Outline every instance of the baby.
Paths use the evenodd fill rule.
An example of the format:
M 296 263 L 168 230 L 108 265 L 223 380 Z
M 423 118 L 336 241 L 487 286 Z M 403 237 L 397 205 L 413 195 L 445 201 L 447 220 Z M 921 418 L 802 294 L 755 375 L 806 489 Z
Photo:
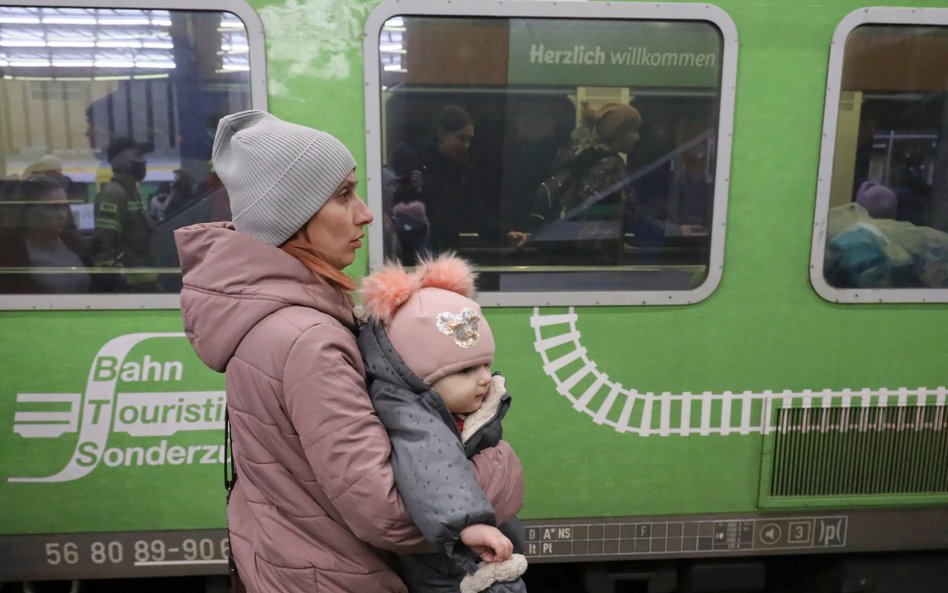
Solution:
M 526 592 L 520 576 L 526 569 L 526 559 L 514 551 L 513 540 L 521 539 L 515 518 L 497 528 L 494 511 L 476 481 L 469 459 L 484 449 L 498 445 L 502 435 L 501 421 L 511 404 L 503 378 L 490 372 L 495 346 L 490 328 L 473 299 L 474 275 L 466 262 L 450 254 L 422 262 L 414 273 L 392 264 L 364 279 L 362 292 L 367 323 L 360 331 L 359 344 L 365 364 L 370 395 L 392 442 L 392 460 L 397 488 L 413 520 L 427 540 L 439 546 L 439 553 L 399 557 L 399 573 L 413 593 L 434 591 L 491 592 Z M 512 491 L 522 492 L 523 474 L 509 476 Z M 483 561 L 478 565 L 472 551 Z

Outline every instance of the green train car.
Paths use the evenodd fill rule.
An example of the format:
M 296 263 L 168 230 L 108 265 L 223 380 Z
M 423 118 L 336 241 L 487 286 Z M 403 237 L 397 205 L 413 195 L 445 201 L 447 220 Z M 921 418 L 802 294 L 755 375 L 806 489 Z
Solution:
M 504 431 L 526 467 L 526 552 L 535 575 L 562 569 L 559 586 L 588 591 L 780 590 L 777 576 L 869 557 L 831 590 L 868 591 L 872 565 L 911 570 L 913 553 L 946 572 L 948 541 L 948 5 L 942 0 L 895 1 L 873 8 L 855 0 L 720 0 L 714 4 L 520 0 L 198 0 L 0 1 L 0 409 L 0 583 L 226 574 L 224 380 L 199 362 L 184 336 L 178 308 L 179 274 L 171 233 L 177 227 L 229 217 L 226 195 L 208 159 L 218 117 L 251 107 L 333 133 L 351 148 L 375 221 L 350 273 L 358 278 L 392 258 L 410 265 L 422 250 L 454 250 L 477 265 L 480 300 L 498 341 L 495 369 L 506 375 L 514 400 Z M 96 197 L 112 175 L 108 158 L 127 139 L 143 147 L 147 168 L 134 200 L 118 215 Z M 638 114 L 637 140 L 617 149 L 594 118 L 608 104 L 631 105 Z M 578 155 L 607 145 L 624 170 L 594 189 Z M 924 590 L 899 580 L 892 590 Z M 551 579 L 534 590 L 558 590 Z

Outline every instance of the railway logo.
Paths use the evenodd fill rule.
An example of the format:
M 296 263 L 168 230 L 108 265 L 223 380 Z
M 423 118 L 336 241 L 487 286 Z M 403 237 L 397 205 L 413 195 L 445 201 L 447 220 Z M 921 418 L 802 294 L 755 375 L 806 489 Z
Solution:
M 534 308 L 530 321 L 535 336 L 534 347 L 543 362 L 543 371 L 554 383 L 558 394 L 567 399 L 576 411 L 588 415 L 597 424 L 608 426 L 619 432 L 642 436 L 733 435 L 766 434 L 777 431 L 808 430 L 815 425 L 817 430 L 880 430 L 885 427 L 872 425 L 871 417 L 882 418 L 868 413 L 873 408 L 900 407 L 916 407 L 917 415 L 899 422 L 899 426 L 918 429 L 944 426 L 945 422 L 945 407 L 948 391 L 944 385 L 934 388 L 862 389 L 782 391 L 742 392 L 664 393 L 642 392 L 613 380 L 590 359 L 577 326 L 578 315 L 571 306 L 566 313 L 543 313 L 540 308 Z M 811 413 L 800 425 L 785 426 L 776 419 L 788 417 L 777 413 L 780 408 L 801 408 Z M 838 420 L 829 421 L 828 410 L 840 407 L 843 411 Z M 924 415 L 924 407 L 933 409 L 932 419 Z
M 14 433 L 28 439 L 51 439 L 78 432 L 77 444 L 65 466 L 55 474 L 41 477 L 9 477 L 8 482 L 63 482 L 77 480 L 87 475 L 102 463 L 111 466 L 223 463 L 223 445 L 174 445 L 164 438 L 151 447 L 108 447 L 110 433 L 124 433 L 134 437 L 171 437 L 179 431 L 218 431 L 222 429 L 226 403 L 223 391 L 192 392 L 188 391 L 163 391 L 155 393 L 120 393 L 117 388 L 120 383 L 151 382 L 176 383 L 183 379 L 184 365 L 181 361 L 158 361 L 147 354 L 134 361 L 129 355 L 134 347 L 147 340 L 185 338 L 184 333 L 171 333 L 138 333 L 119 336 L 103 345 L 94 358 L 88 374 L 85 393 L 19 393 L 16 400 L 18 408 L 14 416 Z

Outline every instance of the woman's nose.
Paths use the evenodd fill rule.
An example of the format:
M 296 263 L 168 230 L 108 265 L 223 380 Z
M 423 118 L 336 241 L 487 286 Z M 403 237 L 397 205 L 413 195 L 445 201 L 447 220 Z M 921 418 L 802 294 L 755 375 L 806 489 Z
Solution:
M 367 225 L 373 223 L 374 217 L 371 211 L 367 205 L 362 201 L 360 196 L 359 200 L 361 209 L 357 216 L 357 225 L 362 226 Z

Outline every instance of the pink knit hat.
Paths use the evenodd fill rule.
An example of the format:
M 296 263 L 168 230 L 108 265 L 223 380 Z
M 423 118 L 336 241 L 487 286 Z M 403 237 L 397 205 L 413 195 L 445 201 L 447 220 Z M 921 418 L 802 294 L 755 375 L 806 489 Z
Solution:
M 429 386 L 446 376 L 469 367 L 492 363 L 495 345 L 491 330 L 483 316 L 479 305 L 473 300 L 474 274 L 467 262 L 451 254 L 445 254 L 433 260 L 422 261 L 415 272 L 409 273 L 398 264 L 391 264 L 364 278 L 362 292 L 365 310 L 369 318 L 382 324 L 393 346 L 411 370 Z

